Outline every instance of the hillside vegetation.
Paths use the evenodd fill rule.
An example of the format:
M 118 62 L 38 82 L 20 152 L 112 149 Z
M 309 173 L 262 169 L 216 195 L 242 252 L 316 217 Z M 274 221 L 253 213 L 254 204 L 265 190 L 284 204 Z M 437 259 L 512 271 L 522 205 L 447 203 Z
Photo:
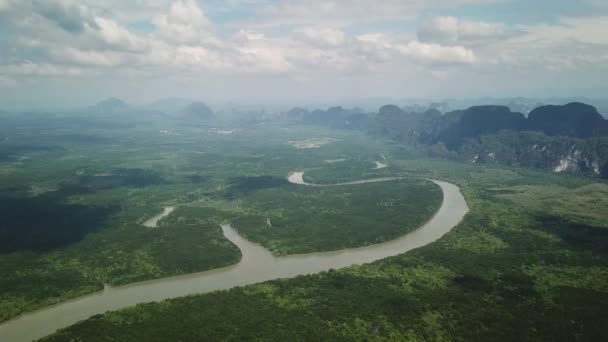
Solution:
M 308 112 L 303 110 L 293 110 L 287 114 L 291 118 L 299 118 L 304 123 L 322 125 L 336 128 L 362 130 L 372 134 L 426 149 L 428 156 L 463 160 L 469 162 L 485 162 L 498 163 L 592 176 L 604 178 L 608 178 L 608 121 L 601 116 L 594 107 L 581 103 L 572 103 L 562 106 L 541 106 L 531 111 L 527 118 L 521 113 L 511 111 L 508 107 L 491 105 L 471 107 L 465 110 L 457 110 L 442 114 L 434 109 L 421 112 L 406 111 L 394 105 L 386 105 L 380 108 L 378 113 L 365 114 L 351 110 L 345 110 L 339 107 L 323 111 Z
M 430 177 L 443 178 L 459 184 L 472 209 L 461 224 L 439 241 L 409 253 L 365 265 L 201 295 L 142 305 L 93 317 L 48 337 L 44 341 L 84 340 L 91 341 L 121 340 L 142 341 L 158 339 L 187 340 L 236 340 L 303 341 L 316 340 L 349 341 L 355 340 L 498 341 L 530 340 L 537 341 L 602 341 L 608 318 L 603 314 L 608 304 L 608 218 L 605 203 L 595 202 L 608 188 L 606 184 L 536 172 L 423 160 L 394 161 L 402 174 L 426 174 Z

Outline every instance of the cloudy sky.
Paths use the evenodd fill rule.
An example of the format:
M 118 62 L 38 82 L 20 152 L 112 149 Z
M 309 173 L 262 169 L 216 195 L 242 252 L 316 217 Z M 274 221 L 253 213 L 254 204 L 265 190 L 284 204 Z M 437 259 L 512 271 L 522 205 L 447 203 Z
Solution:
M 210 101 L 289 102 L 335 101 L 365 97 L 411 98 L 415 97 L 544 96 L 580 95 L 598 97 L 608 93 L 608 0 L 224 0 L 0 0 L 0 107 L 31 107 L 84 104 L 114 95 L 137 103 L 165 97 L 187 97 Z

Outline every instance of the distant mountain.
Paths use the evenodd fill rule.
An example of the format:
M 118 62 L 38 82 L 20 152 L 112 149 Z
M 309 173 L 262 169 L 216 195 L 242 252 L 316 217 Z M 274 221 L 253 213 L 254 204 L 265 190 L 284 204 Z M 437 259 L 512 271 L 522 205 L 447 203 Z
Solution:
M 474 163 L 497 163 L 542 169 L 546 169 L 558 173 L 572 173 L 589 175 L 608 179 L 608 138 L 598 138 L 582 139 L 560 136 L 550 136 L 537 132 L 523 132 L 503 131 L 496 134 L 482 136 L 475 140 L 467 140 L 457 151 L 460 158 Z
M 517 131 L 524 130 L 526 126 L 526 117 L 521 113 L 513 112 L 506 106 L 487 106 L 475 106 L 465 110 L 460 110 L 447 113 L 444 116 L 436 118 L 430 139 L 430 143 L 443 142 L 450 148 L 457 148 L 465 139 L 498 132 L 502 130 L 510 130 Z
M 538 107 L 529 113 L 528 120 L 528 124 L 527 128 L 532 131 L 539 131 L 552 136 L 565 136 L 583 138 L 602 136 L 608 135 L 608 122 L 598 112 L 595 107 L 581 103 L 572 103 L 561 106 L 551 105 Z
M 192 100 L 181 98 L 167 98 L 161 99 L 147 104 L 141 107 L 144 109 L 158 111 L 166 113 L 174 113 L 178 112 L 187 106 L 192 103 Z
M 580 103 L 570 103 L 562 106 L 542 106 L 532 110 L 527 119 L 523 113 L 513 111 L 506 105 L 491 105 L 473 106 L 467 109 L 453 111 L 442 115 L 439 110 L 430 109 L 423 112 L 407 111 L 395 105 L 386 105 L 381 107 L 376 115 L 358 114 L 339 107 L 332 107 L 326 111 L 318 110 L 311 112 L 295 109 L 289 112 L 291 116 L 304 116 L 303 123 L 336 128 L 357 129 L 404 143 L 425 146 L 431 155 L 443 157 L 454 157 L 472 162 L 500 163 L 552 170 L 556 172 L 566 172 L 584 174 L 608 178 L 608 121 L 603 118 L 593 106 Z M 352 125 L 353 118 L 360 118 Z
M 203 120 L 211 120 L 216 118 L 214 113 L 205 103 L 201 102 L 193 102 L 184 108 L 181 113 L 183 118 Z
M 371 129 L 371 133 L 388 137 L 391 139 L 406 143 L 413 144 L 418 143 L 422 138 L 431 135 L 432 123 L 436 120 L 441 117 L 441 112 L 435 109 L 431 109 L 419 112 L 404 110 L 395 105 L 386 105 L 381 107 L 378 114 L 375 119 L 374 125 Z
M 285 113 L 284 117 L 291 120 L 295 120 L 304 124 L 325 126 L 327 127 L 339 129 L 350 129 L 365 130 L 373 124 L 373 117 L 367 113 L 363 113 L 363 110 L 359 108 L 351 109 L 345 109 L 339 106 L 335 107 L 332 107 L 326 110 L 315 110 L 311 112 L 305 109 L 297 107 L 293 108 Z
M 443 113 L 450 111 L 450 105 L 446 102 L 434 102 L 430 104 L 428 110 L 433 109 Z
M 576 173 L 608 178 L 608 121 L 603 118 L 593 106 L 580 103 L 571 103 L 561 106 L 541 106 L 531 111 L 527 119 L 521 113 L 513 112 L 506 106 L 476 106 L 463 111 L 450 112 L 433 121 L 431 134 L 420 141 L 431 144 L 442 144 L 462 159 L 475 163 L 482 162 L 499 163 L 546 169 L 556 172 Z
M 117 98 L 108 98 L 108 99 L 101 101 L 94 105 L 92 109 L 97 113 L 102 114 L 109 114 L 123 112 L 129 110 L 130 106 L 122 100 Z
M 285 115 L 287 119 L 299 121 L 301 121 L 311 113 L 307 110 L 303 108 L 297 107 L 295 107 L 288 111 L 287 111 Z
M 303 118 L 303 122 L 307 124 L 315 124 L 327 126 L 335 128 L 341 128 L 346 120 L 346 119 L 351 113 L 339 106 L 337 107 L 330 107 L 327 111 L 317 110 L 314 111 Z

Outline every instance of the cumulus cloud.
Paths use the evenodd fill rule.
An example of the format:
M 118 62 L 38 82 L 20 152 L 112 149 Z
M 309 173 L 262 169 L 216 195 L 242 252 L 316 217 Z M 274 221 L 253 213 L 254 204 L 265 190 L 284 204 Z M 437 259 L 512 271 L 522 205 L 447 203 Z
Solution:
M 214 43 L 218 45 L 219 41 L 214 36 L 210 22 L 203 11 L 194 0 L 173 0 L 169 7 L 168 13 L 158 16 L 154 21 L 157 28 L 158 36 L 167 41 L 188 44 Z
M 13 75 L 20 76 L 18 75 L 39 76 L 76 76 L 81 75 L 85 72 L 79 68 L 71 66 L 64 66 L 46 63 L 40 63 L 24 62 L 16 64 L 7 65 L 0 68 L 0 71 L 8 75 Z
M 309 27 L 296 30 L 294 34 L 295 38 L 309 43 L 313 45 L 324 47 L 336 47 L 344 44 L 345 40 L 345 34 L 341 31 L 336 29 L 328 28 Z
M 266 39 L 266 37 L 264 33 L 259 31 L 242 29 L 232 36 L 233 40 L 238 43 L 242 42 L 246 43 L 251 41 L 262 40 Z
M 448 9 L 465 4 L 491 2 L 495 0 L 386 0 L 380 4 L 375 0 L 285 0 L 256 2 L 253 7 L 248 0 L 233 0 L 229 3 L 219 1 L 173 0 L 121 1 L 117 0 L 0 0 L 0 83 L 19 87 L 22 78 L 75 78 L 93 75 L 126 75 L 135 80 L 141 76 L 151 75 L 166 80 L 182 78 L 186 75 L 188 79 L 218 79 L 235 76 L 257 78 L 272 77 L 322 83 L 356 77 L 363 86 L 375 77 L 378 85 L 391 78 L 400 85 L 406 73 L 448 81 L 467 73 L 513 75 L 515 70 L 524 75 L 541 70 L 553 73 L 584 70 L 606 70 L 608 63 L 608 36 L 603 33 L 608 25 L 608 17 L 563 17 L 550 22 L 522 25 L 468 20 L 452 16 L 418 17 L 437 8 Z M 219 22 L 218 14 L 240 8 L 243 3 L 252 8 L 254 19 L 234 19 L 229 25 Z M 405 29 L 416 23 L 418 28 L 412 32 Z M 136 29 L 140 21 L 150 29 Z
M 426 43 L 394 35 L 377 33 L 375 34 L 367 34 L 358 36 L 357 39 L 362 49 L 372 56 L 377 56 L 384 60 L 388 60 L 392 57 L 391 53 L 396 52 L 401 58 L 405 57 L 413 61 L 424 64 L 439 64 L 443 65 L 460 64 L 471 64 L 477 61 L 475 53 L 471 50 L 461 46 L 446 46 L 435 43 Z
M 557 22 L 552 24 L 540 23 L 532 25 L 518 25 L 517 28 L 521 33 L 516 36 L 496 44 L 492 49 L 484 52 L 495 68 L 508 68 L 512 70 L 521 70 L 525 72 L 532 70 L 545 70 L 556 73 L 570 71 L 594 69 L 598 72 L 608 69 L 606 65 L 608 58 L 608 39 L 602 29 L 608 26 L 608 17 L 578 17 L 576 18 L 560 18 Z
M 550 24 L 545 24 L 541 23 L 532 25 L 521 25 L 520 29 L 526 33 L 525 40 L 539 39 L 545 42 L 551 43 L 562 42 L 566 40 L 589 44 L 608 45 L 608 35 L 605 33 L 608 26 L 608 16 L 595 16 L 591 17 L 561 17 L 556 23 Z
M 77 33 L 82 32 L 85 28 L 86 25 L 92 26 L 96 25 L 91 19 L 86 7 L 82 6 L 76 2 L 74 2 L 67 0 L 47 0 L 43 1 L 35 0 L 32 4 L 35 11 L 42 16 L 51 21 L 56 23 L 60 27 L 68 32 Z
M 383 33 L 372 33 L 370 34 L 365 34 L 355 37 L 356 45 L 356 50 L 364 59 L 368 63 L 384 63 L 389 61 L 393 58 L 394 52 L 393 43 L 399 39 L 391 35 Z
M 121 54 L 114 52 L 104 52 L 92 50 L 82 50 L 75 48 L 67 47 L 69 48 L 64 48 L 52 50 L 51 53 L 55 60 L 64 63 L 71 63 L 83 66 L 106 66 L 106 67 L 119 65 L 124 58 Z
M 430 17 L 424 18 L 418 22 L 417 30 L 417 34 L 420 41 L 424 42 L 446 44 L 469 44 L 485 42 L 494 42 L 509 36 L 513 32 L 509 32 L 503 23 L 494 23 L 475 21 L 469 21 L 450 16 L 445 16 L 441 17 Z
M 403 55 L 424 63 L 435 64 L 469 64 L 474 63 L 477 59 L 473 51 L 460 46 L 444 46 L 432 43 L 431 44 L 413 41 L 405 45 L 400 45 L 395 48 Z
M 10 4 L 9 0 L 0 0 L 0 12 L 3 11 L 5 11 L 9 9 Z
M 145 39 L 136 35 L 114 21 L 110 19 L 100 17 L 96 17 L 94 20 L 98 29 L 94 31 L 94 34 L 98 36 L 101 40 L 112 47 L 129 51 L 139 51 L 145 48 L 146 44 Z

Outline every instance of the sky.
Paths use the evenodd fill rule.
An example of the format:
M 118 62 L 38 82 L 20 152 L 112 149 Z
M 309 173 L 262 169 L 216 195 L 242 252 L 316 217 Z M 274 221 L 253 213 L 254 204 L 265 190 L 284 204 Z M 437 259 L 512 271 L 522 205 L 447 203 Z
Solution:
M 0 0 L 0 108 L 40 108 L 89 104 L 108 97 L 118 97 L 134 103 L 142 103 L 169 97 L 184 97 L 207 101 L 241 101 L 255 103 L 337 102 L 363 98 L 457 98 L 525 96 L 530 97 L 567 96 L 604 97 L 608 92 L 608 0 L 239 0 Z

